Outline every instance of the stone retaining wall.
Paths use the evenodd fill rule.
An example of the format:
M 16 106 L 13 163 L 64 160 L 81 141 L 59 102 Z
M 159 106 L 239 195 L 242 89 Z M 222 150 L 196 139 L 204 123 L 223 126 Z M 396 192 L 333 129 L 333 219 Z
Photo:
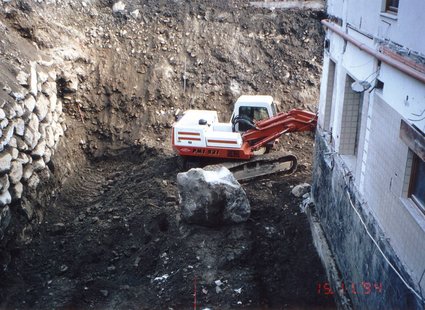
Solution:
M 41 180 L 49 179 L 51 174 L 49 167 L 49 163 L 59 140 L 66 129 L 64 116 L 62 112 L 62 100 L 58 98 L 57 86 L 56 82 L 57 76 L 55 69 L 44 66 L 32 61 L 31 65 L 27 72 L 21 71 L 16 75 L 17 83 L 21 86 L 18 91 L 13 91 L 9 86 L 5 85 L 2 89 L 10 95 L 10 100 L 0 102 L 0 239 L 11 221 L 10 204 L 14 201 L 21 199 L 25 190 L 36 190 Z

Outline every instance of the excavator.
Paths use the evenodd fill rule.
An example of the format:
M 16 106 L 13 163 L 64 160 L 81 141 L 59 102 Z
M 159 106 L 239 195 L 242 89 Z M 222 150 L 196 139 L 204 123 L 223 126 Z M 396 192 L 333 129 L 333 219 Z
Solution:
M 296 170 L 297 160 L 294 155 L 286 153 L 271 153 L 267 155 L 280 136 L 286 133 L 308 131 L 315 131 L 318 115 L 309 111 L 298 109 L 294 109 L 287 112 L 278 113 L 272 97 L 261 95 L 242 95 L 237 99 L 229 122 L 225 123 L 219 122 L 217 112 L 208 110 L 188 110 L 183 115 L 172 127 L 172 147 L 184 162 L 184 169 L 199 165 L 200 160 L 213 159 L 221 161 L 220 165 L 227 167 L 234 175 L 238 181 L 246 181 L 262 176 L 279 173 L 290 174 Z

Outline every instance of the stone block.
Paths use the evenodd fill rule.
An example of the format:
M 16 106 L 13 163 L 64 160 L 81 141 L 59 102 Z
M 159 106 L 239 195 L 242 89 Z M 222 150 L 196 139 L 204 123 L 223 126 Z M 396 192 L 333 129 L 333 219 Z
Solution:
M 10 186 L 10 183 L 9 178 L 7 174 L 6 174 L 0 177 L 0 192 L 2 193 L 8 190 Z
M 12 184 L 16 184 L 22 179 L 23 173 L 23 168 L 22 163 L 19 163 L 21 162 L 14 160 L 16 161 L 12 161 L 11 165 L 11 169 L 9 173 L 9 179 Z
M 12 200 L 11 197 L 10 193 L 8 190 L 0 194 L 0 207 L 3 207 L 10 204 Z
M 43 121 L 46 116 L 48 112 L 50 103 L 48 99 L 42 94 L 38 97 L 38 99 L 35 108 L 35 112 L 39 120 L 39 121 Z
M 0 154 L 0 174 L 10 171 L 11 167 L 12 155 L 7 152 L 3 152 L 1 153 Z

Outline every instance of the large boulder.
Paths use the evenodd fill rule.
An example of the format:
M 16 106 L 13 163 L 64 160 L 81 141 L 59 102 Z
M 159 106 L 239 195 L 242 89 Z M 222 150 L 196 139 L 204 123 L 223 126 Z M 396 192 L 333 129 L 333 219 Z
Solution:
M 208 171 L 198 168 L 190 170 L 187 172 L 177 174 L 177 181 L 179 193 L 182 218 L 185 222 L 207 226 L 215 226 L 223 224 L 238 223 L 246 221 L 249 217 L 250 213 L 250 205 L 245 192 L 233 175 L 227 168 L 221 167 L 212 171 Z

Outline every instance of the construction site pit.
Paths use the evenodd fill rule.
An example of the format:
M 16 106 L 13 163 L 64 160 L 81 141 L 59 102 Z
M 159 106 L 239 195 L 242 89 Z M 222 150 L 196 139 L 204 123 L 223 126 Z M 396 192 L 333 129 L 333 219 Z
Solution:
M 41 71 L 54 72 L 57 98 L 62 101 L 66 129 L 49 164 L 50 177 L 42 179 L 36 190 L 25 189 L 22 199 L 11 204 L 12 221 L 0 242 L 0 309 L 332 309 L 336 307 L 333 297 L 316 290 L 327 282 L 326 274 L 313 243 L 308 219 L 299 206 L 303 199 L 290 194 L 294 186 L 311 181 L 314 133 L 296 133 L 282 136 L 275 150 L 294 154 L 298 159 L 298 170 L 291 175 L 273 175 L 242 183 L 251 205 L 251 216 L 245 223 L 212 227 L 185 224 L 181 220 L 176 178 L 178 172 L 177 156 L 171 149 L 171 125 L 187 109 L 217 110 L 222 121 L 228 121 L 236 99 L 243 94 L 272 95 L 280 112 L 300 107 L 315 112 L 319 96 L 324 34 L 319 21 L 325 17 L 320 9 L 287 9 L 275 7 L 262 8 L 247 1 L 132 0 L 120 2 L 103 0 L 67 1 L 3 1 L 0 5 L 1 54 L 2 90 L 22 70 L 29 70 L 31 62 L 37 62 Z

